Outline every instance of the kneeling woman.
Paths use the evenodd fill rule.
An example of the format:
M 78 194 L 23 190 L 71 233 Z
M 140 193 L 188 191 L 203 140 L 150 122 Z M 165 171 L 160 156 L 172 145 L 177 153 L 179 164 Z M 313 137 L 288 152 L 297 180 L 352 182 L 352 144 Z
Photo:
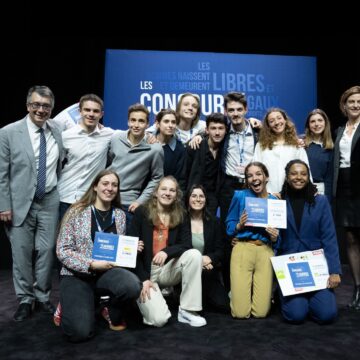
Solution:
M 182 286 L 178 316 L 178 321 L 197 327 L 206 325 L 206 320 L 196 312 L 202 310 L 202 289 L 201 285 L 202 259 L 201 253 L 195 249 L 191 249 L 191 238 L 189 229 L 184 221 L 185 211 L 181 203 L 181 192 L 178 184 L 174 177 L 168 176 L 162 178 L 149 201 L 136 209 L 132 222 L 129 235 L 136 236 L 144 242 L 144 251 L 138 255 L 136 273 L 143 282 L 143 287 L 138 304 L 145 324 L 160 327 L 166 324 L 171 314 L 159 288 L 177 285 L 181 282 Z
M 267 192 L 266 185 L 269 179 L 269 174 L 265 165 L 259 162 L 251 162 L 245 169 L 246 190 L 236 191 L 232 200 L 226 222 L 228 235 L 233 237 L 232 243 L 233 247 L 230 266 L 231 298 L 230 304 L 232 316 L 236 318 L 248 318 L 252 315 L 253 317 L 260 318 L 266 317 L 270 310 L 271 302 L 273 273 L 270 259 L 274 254 L 272 247 L 277 240 L 279 233 L 278 229 L 269 227 L 267 228 L 244 226 L 248 218 L 245 208 L 245 197 L 253 197 L 277 199 Z
M 70 208 L 63 219 L 57 243 L 57 255 L 63 266 L 61 270 L 60 293 L 60 302 L 62 311 L 61 320 L 62 329 L 71 342 L 85 341 L 94 335 L 95 313 L 95 294 L 100 296 L 105 295 L 111 297 L 108 306 L 102 309 L 102 315 L 109 323 L 110 328 L 114 330 L 123 330 L 124 326 L 122 314 L 125 306 L 130 302 L 138 298 L 141 292 L 142 284 L 135 274 L 123 268 L 117 267 L 111 262 L 92 259 L 93 244 L 96 231 L 111 233 L 125 234 L 125 213 L 120 209 L 119 178 L 117 174 L 110 170 L 103 170 L 96 177 L 83 197 Z
M 316 195 L 317 191 L 316 187 L 310 180 L 308 164 L 300 160 L 292 160 L 287 165 L 285 170 L 286 176 L 281 193 L 282 198 L 287 201 L 287 228 L 281 235 L 281 240 L 279 248 L 279 255 L 294 253 L 312 250 L 323 249 L 329 270 L 328 288 L 312 292 L 284 297 L 280 294 L 282 316 L 288 321 L 294 323 L 302 323 L 308 315 L 319 323 L 330 323 L 337 317 L 337 308 L 335 296 L 333 289 L 339 285 L 340 281 L 341 267 L 335 228 L 330 206 L 328 201 L 324 195 Z

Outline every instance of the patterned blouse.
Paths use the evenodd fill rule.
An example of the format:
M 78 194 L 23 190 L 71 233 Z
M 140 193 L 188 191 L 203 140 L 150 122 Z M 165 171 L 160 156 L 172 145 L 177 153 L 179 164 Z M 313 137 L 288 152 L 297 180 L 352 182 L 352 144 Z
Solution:
M 80 273 L 90 275 L 89 268 L 92 258 L 93 242 L 91 236 L 91 215 L 92 211 L 90 206 L 88 206 L 80 213 L 74 216 L 74 211 L 72 208 L 70 211 L 68 220 L 62 225 L 57 241 L 56 253 L 58 258 L 63 265 L 61 270 L 60 275 L 76 275 L 76 273 Z M 115 210 L 115 221 L 116 229 L 118 234 L 125 234 L 126 228 L 126 217 L 124 211 L 117 208 Z

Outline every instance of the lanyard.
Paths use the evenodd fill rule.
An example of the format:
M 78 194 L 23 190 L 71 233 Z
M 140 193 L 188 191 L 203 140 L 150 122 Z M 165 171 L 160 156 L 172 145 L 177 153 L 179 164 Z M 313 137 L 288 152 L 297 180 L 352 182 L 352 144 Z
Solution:
M 246 133 L 248 129 L 249 124 L 247 124 L 246 128 L 241 132 L 236 132 L 237 137 L 236 138 L 237 144 L 238 144 L 240 160 L 240 165 L 243 165 L 244 163 L 244 152 L 246 136 Z M 240 138 L 242 135 L 242 145 L 240 139 Z
M 91 208 L 93 212 L 95 219 L 98 231 L 101 232 L 103 232 L 103 230 L 100 225 L 97 218 L 95 208 L 92 204 Z M 113 208 L 112 210 L 112 215 L 110 227 L 114 222 L 115 220 L 115 212 Z

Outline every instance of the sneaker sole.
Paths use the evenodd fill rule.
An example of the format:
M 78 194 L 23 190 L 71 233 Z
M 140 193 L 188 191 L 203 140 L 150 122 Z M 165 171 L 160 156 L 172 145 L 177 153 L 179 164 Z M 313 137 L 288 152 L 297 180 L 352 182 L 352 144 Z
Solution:
M 188 324 L 193 327 L 201 327 L 207 325 L 206 321 L 204 324 L 196 324 L 192 323 L 189 321 L 181 317 L 178 317 L 178 320 L 179 322 Z
M 126 330 L 127 326 L 123 324 L 117 325 L 111 325 L 113 324 L 109 325 L 109 328 L 114 331 L 121 331 Z

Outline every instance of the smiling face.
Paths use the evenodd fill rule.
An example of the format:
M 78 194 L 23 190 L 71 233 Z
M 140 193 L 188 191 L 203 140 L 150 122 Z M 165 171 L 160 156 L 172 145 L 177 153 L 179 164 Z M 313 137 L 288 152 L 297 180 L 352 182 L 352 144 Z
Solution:
M 252 165 L 247 168 L 245 176 L 246 176 L 246 181 L 249 188 L 259 197 L 267 197 L 267 194 L 266 185 L 268 181 L 268 177 L 265 174 L 262 168 L 256 165 Z
M 113 201 L 117 194 L 118 193 L 119 185 L 117 177 L 113 174 L 109 174 L 100 178 L 98 184 L 94 186 L 94 190 L 96 193 L 95 207 L 100 208 L 100 209 L 109 204 Z
M 197 211 L 201 211 L 204 209 L 206 202 L 206 198 L 204 193 L 202 189 L 200 188 L 196 188 L 192 190 L 192 191 L 189 198 L 189 204 L 190 210 Z
M 99 103 L 92 101 L 84 101 L 80 109 L 81 119 L 82 117 L 80 125 L 83 128 L 88 131 L 92 131 L 95 129 L 103 115 L 103 112 Z
M 313 114 L 309 119 L 309 129 L 313 136 L 318 137 L 322 135 L 325 129 L 325 124 L 326 126 L 325 119 L 319 114 Z
M 348 97 L 344 106 L 344 107 L 349 118 L 349 119 L 353 119 L 356 120 L 360 118 L 360 94 L 353 94 Z
M 295 190 L 300 190 L 304 188 L 309 182 L 309 175 L 307 167 L 304 164 L 296 163 L 290 167 L 289 172 L 287 177 L 287 181 L 290 187 Z
M 179 110 L 179 117 L 189 123 L 192 123 L 194 119 L 195 119 L 200 105 L 199 106 L 199 101 L 193 96 L 189 95 L 182 98 Z
M 50 97 L 42 96 L 35 92 L 33 92 L 29 101 L 27 105 L 27 109 L 29 113 L 29 116 L 32 122 L 39 127 L 42 127 L 46 121 L 50 118 L 53 106 Z
M 170 179 L 164 178 L 164 179 L 160 181 L 160 184 L 156 193 L 157 202 L 160 207 L 164 208 L 168 207 L 172 205 L 176 199 L 177 193 L 177 185 L 174 181 Z
M 286 120 L 281 112 L 277 111 L 272 111 L 274 112 L 269 113 L 266 120 L 270 129 L 275 135 L 280 136 L 284 133 L 286 125 Z

